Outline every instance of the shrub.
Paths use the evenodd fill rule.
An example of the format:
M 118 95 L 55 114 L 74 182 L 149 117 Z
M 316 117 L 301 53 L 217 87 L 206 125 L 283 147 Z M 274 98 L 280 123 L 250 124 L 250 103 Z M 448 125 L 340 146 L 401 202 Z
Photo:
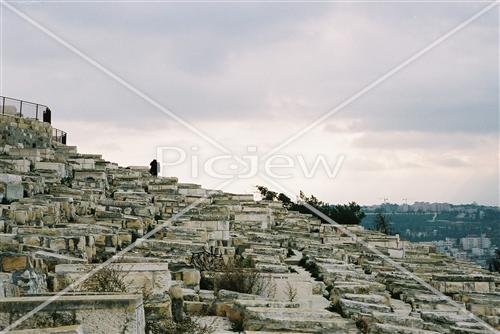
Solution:
M 20 249 L 19 245 L 13 244 L 0 244 L 0 252 L 5 253 L 15 253 L 19 252 L 19 248 Z
M 369 331 L 369 321 L 365 318 L 361 318 L 357 320 L 356 321 L 356 326 L 360 329 L 362 333 L 368 333 Z
M 64 186 L 65 185 L 70 188 L 72 187 L 72 183 L 73 179 L 70 177 L 63 177 L 62 179 L 61 177 L 61 182 Z
M 241 293 L 252 294 L 262 294 L 268 287 L 268 283 L 261 273 L 257 271 L 254 267 L 250 266 L 252 263 L 246 260 L 241 259 L 237 259 L 228 262 L 222 269 L 222 271 L 215 274 L 214 277 L 214 290 L 217 291 L 224 289 Z
M 67 326 L 78 325 L 79 323 L 74 316 L 63 310 L 57 310 L 50 313 L 42 312 L 35 314 L 32 319 L 28 322 L 21 324 L 18 329 L 29 329 L 34 328 L 38 329 L 47 328 L 51 328 L 63 326 Z M 0 329 L 3 329 L 0 325 Z
M 80 285 L 79 290 L 83 291 L 94 292 L 126 292 L 129 285 L 125 281 L 125 277 L 129 272 L 122 271 L 120 267 L 114 267 L 108 266 L 103 268 L 88 278 Z
M 315 278 L 317 280 L 321 280 L 321 274 L 320 270 L 318 266 L 314 261 L 310 260 L 307 256 L 303 256 L 299 262 L 299 265 L 304 268 L 311 273 L 311 276 Z
M 224 263 L 221 255 L 216 253 L 212 250 L 209 252 L 205 250 L 201 252 L 193 253 L 191 257 L 190 263 L 197 269 L 201 272 L 208 271 L 215 271 L 224 266 Z
M 165 319 L 148 323 L 149 334 L 211 334 L 215 332 L 214 324 L 208 325 L 202 325 L 190 318 L 186 318 L 180 322 L 175 322 L 171 319 Z
M 343 314 L 342 310 L 339 305 L 338 302 L 334 302 L 336 303 L 330 303 L 330 304 L 327 308 L 328 311 L 340 314 L 342 315 Z
M 214 281 L 212 273 L 205 272 L 201 272 L 200 287 L 200 289 L 207 290 L 214 290 Z
M 243 319 L 239 319 L 237 320 L 231 321 L 231 327 L 232 331 L 239 333 L 243 332 L 245 329 L 245 320 Z
M 293 302 L 296 300 L 298 292 L 297 288 L 293 287 L 291 283 L 290 285 L 290 282 L 287 282 L 287 294 L 288 300 L 289 302 Z

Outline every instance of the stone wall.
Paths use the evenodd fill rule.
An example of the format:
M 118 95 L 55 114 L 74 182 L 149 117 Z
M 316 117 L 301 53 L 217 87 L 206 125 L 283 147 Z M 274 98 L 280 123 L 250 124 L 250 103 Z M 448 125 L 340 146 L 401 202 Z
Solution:
M 0 268 L 1 272 L 0 279 L 0 297 L 12 297 L 17 296 L 20 294 L 38 294 L 47 292 L 47 281 L 43 266 L 42 261 L 35 258 L 34 254 L 24 253 L 15 253 L 3 251 L 0 254 Z
M 55 300 L 33 316 L 22 323 L 17 329 L 38 329 L 48 327 L 55 327 L 59 325 L 70 325 L 81 324 L 84 333 L 103 334 L 144 334 L 144 312 L 141 295 L 65 295 Z M 0 329 L 5 328 L 27 313 L 34 309 L 49 298 L 49 296 L 9 298 L 0 299 Z
M 3 115 L 5 116 L 0 117 L 0 146 L 5 147 L 5 145 L 9 145 L 13 147 L 22 148 L 47 148 L 51 146 L 52 142 L 52 128 L 50 124 L 31 119 Z
M 108 267 L 117 271 L 123 273 L 123 279 L 130 292 L 141 292 L 144 288 L 148 289 L 157 294 L 165 293 L 169 288 L 171 281 L 171 276 L 167 263 L 119 263 L 112 264 Z M 56 291 L 64 288 L 65 283 L 75 281 L 85 275 L 95 267 L 94 265 L 60 264 L 55 267 L 56 282 L 54 287 Z
M 0 173 L 0 202 L 4 201 L 11 201 L 18 200 L 22 198 L 24 193 L 24 188 L 22 184 L 22 180 L 21 176 L 13 174 Z
M 74 325 L 72 326 L 63 326 L 54 328 L 38 329 L 34 329 L 18 330 L 11 331 L 8 333 L 15 334 L 85 334 L 81 325 Z

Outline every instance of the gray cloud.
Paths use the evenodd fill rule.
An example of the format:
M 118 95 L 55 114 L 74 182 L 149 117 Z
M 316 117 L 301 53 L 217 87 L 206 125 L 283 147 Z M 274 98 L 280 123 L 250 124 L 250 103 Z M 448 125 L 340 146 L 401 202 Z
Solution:
M 38 3 L 13 4 L 177 114 L 202 129 L 206 129 L 225 143 L 244 142 L 267 147 L 318 117 L 475 13 L 486 4 L 441 4 L 435 3 L 377 4 L 98 4 Z M 498 160 L 498 11 L 493 10 L 307 135 L 322 143 L 347 143 L 339 149 L 348 152 L 347 167 L 355 173 L 392 171 L 400 176 L 393 181 L 396 186 L 406 179 L 415 179 L 415 198 L 423 179 L 441 188 L 440 180 L 448 180 L 450 169 L 473 181 L 481 173 L 481 184 L 488 184 L 488 192 L 480 197 L 497 203 L 498 172 L 491 171 Z M 155 130 L 155 144 L 178 142 L 188 145 L 193 139 L 179 129 L 180 125 L 8 11 L 4 11 L 3 94 L 47 103 L 54 110 L 55 120 L 71 127 L 72 134 L 87 150 L 103 151 L 123 162 L 139 163 L 148 159 L 154 150 L 149 135 Z M 370 185 L 370 180 L 347 173 L 342 185 L 358 182 Z M 332 193 L 323 180 L 317 186 L 318 192 Z M 274 132 L 264 137 L 260 126 L 264 122 Z M 99 129 L 90 141 L 85 140 L 92 128 Z M 371 197 L 369 186 L 360 192 Z M 388 183 L 394 174 L 387 172 Z M 344 196 L 354 196 L 352 189 Z
M 267 118 L 274 119 L 310 119 L 318 116 L 472 14 L 480 5 L 373 5 L 278 5 L 196 5 L 190 4 L 136 5 L 40 4 L 17 6 L 186 119 L 195 120 L 230 120 Z M 498 43 L 494 29 L 495 21 L 491 15 L 483 18 L 341 113 L 338 117 L 361 119 L 360 127 L 383 129 L 410 129 L 496 131 L 498 79 Z M 9 65 L 5 75 L 5 89 L 13 95 L 38 97 L 61 110 L 64 118 L 80 117 L 140 125 L 140 121 L 163 117 L 160 113 L 27 24 L 7 13 L 6 20 L 5 63 Z M 22 84 L 29 80 L 30 88 Z
M 452 158 L 446 158 L 438 162 L 442 165 L 442 166 L 454 168 L 459 167 L 469 167 L 472 165 L 464 159 L 462 158 L 454 157 L 450 157 Z
M 427 131 L 418 132 L 412 131 L 377 131 L 359 134 L 353 139 L 352 143 L 354 147 L 369 149 L 380 149 L 380 148 L 412 151 L 421 149 L 428 150 L 476 150 L 482 147 L 489 147 L 494 146 L 497 142 L 497 136 L 490 134 L 473 134 L 456 132 L 446 133 Z M 327 131 L 334 132 L 336 130 L 329 127 L 326 127 Z

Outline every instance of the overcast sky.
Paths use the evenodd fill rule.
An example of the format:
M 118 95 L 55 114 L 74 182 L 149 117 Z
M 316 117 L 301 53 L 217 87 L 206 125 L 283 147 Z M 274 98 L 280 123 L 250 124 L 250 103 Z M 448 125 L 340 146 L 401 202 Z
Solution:
M 209 188 L 221 181 L 207 175 L 193 176 L 191 158 L 196 155 L 202 161 L 220 152 L 207 138 L 238 154 L 244 154 L 249 146 L 256 146 L 258 154 L 264 154 L 480 11 L 487 3 L 157 3 L 36 2 L 7 2 L 60 39 L 56 40 L 8 8 L 2 7 L 2 57 L 0 94 L 48 104 L 53 111 L 53 125 L 69 132 L 69 143 L 85 153 L 102 153 L 105 159 L 125 165 L 147 165 L 156 155 L 157 147 L 174 146 L 187 151 L 187 162 L 164 171 L 167 175 L 178 176 L 181 181 L 200 183 Z M 357 201 L 364 204 L 379 203 L 386 197 L 392 202 L 434 201 L 499 205 L 499 8 L 493 8 L 362 96 L 322 121 L 276 153 L 289 155 L 296 164 L 299 155 L 310 163 L 321 154 L 333 165 L 345 158 L 335 179 L 320 171 L 310 178 L 303 175 L 298 166 L 289 170 L 292 178 L 275 180 L 294 191 L 303 190 L 331 202 Z M 276 187 L 259 178 L 234 181 L 226 190 L 237 192 L 252 192 L 256 183 Z M 71 50 L 60 42 L 65 41 L 75 48 Z M 156 106 L 145 100 L 145 96 L 157 102 Z M 165 109 L 184 121 L 174 119 Z M 206 134 L 200 137 L 192 128 Z M 89 59 L 103 66 L 99 69 Z M 120 83 L 110 73 L 122 78 Z

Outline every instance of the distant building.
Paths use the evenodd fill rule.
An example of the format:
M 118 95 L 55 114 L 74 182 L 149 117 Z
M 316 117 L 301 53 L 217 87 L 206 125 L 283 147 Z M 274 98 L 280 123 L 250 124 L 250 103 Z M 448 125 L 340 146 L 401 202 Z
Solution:
M 474 256 L 484 256 L 486 252 L 485 253 L 485 249 L 481 248 L 472 248 L 471 250 L 471 254 Z
M 453 256 L 458 259 L 462 260 L 466 260 L 468 259 L 467 252 L 462 251 L 458 251 L 460 252 L 453 253 Z
M 491 247 L 491 242 L 490 238 L 487 238 L 484 234 L 480 236 L 469 236 L 460 239 L 460 243 L 462 247 L 462 249 L 466 251 L 470 251 L 475 248 L 482 249 L 486 249 Z
M 456 246 L 457 244 L 457 240 L 453 238 L 447 238 L 444 240 L 432 241 L 431 243 L 436 246 L 436 251 L 441 252 L 439 253 L 444 253 L 452 255 L 453 254 L 460 251 Z

